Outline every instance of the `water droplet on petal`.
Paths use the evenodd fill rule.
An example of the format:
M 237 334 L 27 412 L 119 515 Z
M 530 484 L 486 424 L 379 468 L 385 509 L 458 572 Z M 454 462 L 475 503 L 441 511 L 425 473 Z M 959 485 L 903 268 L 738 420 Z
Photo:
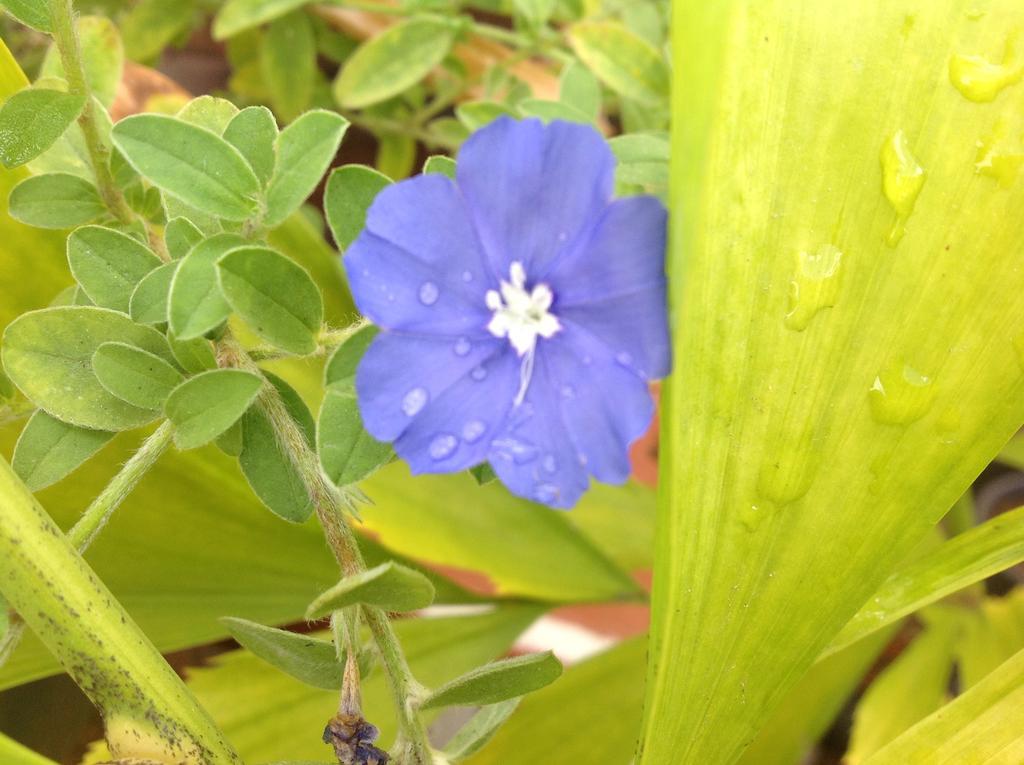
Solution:
M 460 337 L 456 342 L 454 346 L 454 351 L 456 355 L 462 357 L 467 355 L 470 351 L 472 347 L 471 343 L 467 337 Z
M 471 271 L 465 269 L 461 276 L 463 283 L 470 283 L 473 279 L 473 275 Z
M 462 431 L 462 436 L 463 440 L 470 444 L 474 443 L 480 439 L 486 429 L 486 424 L 479 420 L 471 420 L 464 425 Z
M 620 364 L 624 366 L 629 366 L 632 364 L 633 360 L 632 354 L 623 350 L 616 355 L 616 361 Z
M 559 488 L 555 485 L 547 483 L 543 483 L 536 486 L 534 492 L 534 497 L 536 501 L 545 504 L 550 504 L 554 502 L 559 498 L 560 492 Z
M 575 389 L 569 384 L 561 385 L 560 392 L 563 398 L 567 399 L 571 399 L 575 397 Z
M 443 433 L 436 436 L 431 442 L 428 449 L 430 456 L 435 460 L 441 460 L 451 455 L 458 443 L 458 439 L 454 435 L 447 433 Z
M 536 459 L 538 452 L 537 448 L 531 444 L 517 439 L 513 437 L 503 437 L 492 441 L 491 446 L 498 455 L 506 459 L 510 459 L 519 465 L 524 465 Z
M 472 370 L 471 375 L 472 379 L 476 381 L 480 381 L 484 380 L 487 376 L 487 370 L 482 366 L 478 366 Z
M 437 302 L 439 295 L 439 287 L 433 282 L 427 281 L 420 286 L 418 294 L 420 302 L 426 306 L 431 306 Z
M 547 454 L 543 459 L 542 464 L 543 468 L 549 473 L 554 474 L 557 470 L 557 466 L 558 466 L 556 457 L 552 454 Z
M 906 224 L 912 213 L 925 181 L 925 170 L 912 152 L 904 131 L 898 130 L 883 146 L 880 157 L 883 175 L 883 192 L 898 216 L 885 241 L 894 248 L 904 236 Z
M 403 399 L 401 404 L 402 410 L 407 416 L 412 417 L 422 410 L 428 399 L 429 395 L 426 389 L 421 387 L 416 387 L 407 392 Z

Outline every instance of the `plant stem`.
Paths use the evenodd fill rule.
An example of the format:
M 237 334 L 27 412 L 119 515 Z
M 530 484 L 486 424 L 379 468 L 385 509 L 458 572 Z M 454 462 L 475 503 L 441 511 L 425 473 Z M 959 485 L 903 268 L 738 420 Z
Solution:
M 427 145 L 454 151 L 458 149 L 458 143 L 436 135 L 427 129 L 410 125 L 398 120 L 380 117 L 373 117 L 363 114 L 353 114 L 346 111 L 345 116 L 354 124 L 372 132 L 382 132 L 406 136 L 417 140 Z
M 69 92 L 85 96 L 85 104 L 78 121 L 82 130 L 97 182 L 99 192 L 109 210 L 122 222 L 130 222 L 134 216 L 123 195 L 115 183 L 109 168 L 110 152 L 99 132 L 96 116 L 96 106 L 85 75 L 79 40 L 75 29 L 73 0 L 48 0 L 53 27 L 53 36 L 60 54 Z

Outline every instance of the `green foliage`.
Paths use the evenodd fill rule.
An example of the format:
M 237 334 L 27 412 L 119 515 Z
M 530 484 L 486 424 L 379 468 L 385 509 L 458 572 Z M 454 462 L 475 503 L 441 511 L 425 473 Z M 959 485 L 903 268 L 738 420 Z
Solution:
M 297 679 L 310 686 L 325 689 L 341 689 L 345 660 L 338 657 L 338 651 L 333 642 L 310 635 L 303 635 L 262 625 L 248 620 L 226 617 L 221 620 L 235 640 L 244 648 L 286 674 Z
M 366 213 L 377 194 L 392 182 L 387 176 L 370 167 L 359 165 L 346 165 L 332 171 L 327 182 L 324 204 L 326 217 L 336 244 L 343 251 L 353 242 L 365 225 Z
M 131 345 L 118 342 L 109 342 L 98 346 L 92 357 L 93 371 L 101 385 L 119 399 L 140 408 L 156 410 L 161 408 L 171 393 L 183 380 L 181 373 L 171 364 L 154 354 Z
M 271 105 L 282 121 L 289 122 L 300 116 L 309 106 L 312 99 L 316 82 L 316 43 L 313 23 L 307 14 L 297 11 L 277 18 L 269 26 L 262 42 L 260 61 L 261 72 L 269 93 Z
M 179 266 L 177 262 L 163 264 L 151 271 L 139 281 L 132 293 L 129 302 L 129 314 L 134 321 L 141 324 L 160 324 L 168 322 L 168 298 L 172 281 Z
M 568 32 L 573 49 L 579 57 L 608 87 L 627 98 L 656 103 L 667 99 L 669 87 L 669 71 L 663 57 L 656 48 L 624 26 L 615 22 L 588 22 L 575 24 Z
M 215 39 L 224 39 L 257 25 L 270 21 L 306 4 L 307 0 L 229 0 L 222 6 L 214 21 L 213 32 Z
M 70 271 L 76 280 L 95 305 L 127 313 L 132 295 L 140 281 L 148 274 L 161 265 L 160 259 L 150 250 L 135 239 L 114 229 L 98 226 L 87 226 L 76 229 L 68 238 L 67 248 Z
M 266 185 L 273 174 L 276 162 L 276 143 L 278 136 L 277 124 L 270 110 L 262 106 L 252 106 L 240 111 L 230 122 L 225 129 L 223 137 L 241 153 L 255 173 L 262 184 Z
M 562 665 L 551 652 L 524 655 L 495 662 L 475 669 L 435 689 L 423 703 L 425 709 L 453 706 L 471 706 L 493 704 L 521 696 L 551 684 L 562 674 Z
M 46 0 L 4 0 L 0 8 L 6 11 L 19 21 L 32 28 L 42 32 L 50 32 L 52 23 Z
M 32 492 L 38 491 L 59 481 L 74 471 L 95 454 L 113 438 L 114 433 L 77 427 L 63 422 L 38 409 L 32 416 L 18 438 L 11 465 L 19 477 Z
M 167 299 L 167 319 L 171 330 L 179 340 L 191 340 L 202 336 L 222 324 L 231 313 L 231 307 L 221 291 L 217 276 L 217 263 L 227 253 L 234 249 L 247 245 L 249 241 L 238 235 L 225 233 L 215 235 L 194 245 L 182 259 L 171 281 Z
M 326 391 L 319 415 L 317 429 L 317 450 L 323 470 L 333 483 L 339 486 L 354 484 L 370 476 L 393 458 L 393 450 L 390 444 L 377 441 L 364 428 L 355 392 L 351 385 L 332 384 Z
M 444 175 L 454 180 L 456 176 L 456 166 L 455 161 L 448 157 L 443 155 L 435 155 L 428 158 L 424 164 L 423 171 L 424 174 L 431 174 L 431 173 Z
M 164 406 L 167 417 L 176 427 L 174 439 L 179 449 L 191 449 L 207 444 L 228 429 L 243 416 L 255 400 L 263 384 L 263 380 L 257 375 L 240 370 L 220 369 L 202 373 L 183 382 L 171 392 Z
M 106 209 L 94 185 L 81 177 L 65 173 L 50 173 L 28 178 L 14 187 L 9 200 L 9 214 L 17 220 L 32 226 L 51 229 L 64 229 L 88 223 L 104 215 Z
M 124 63 L 124 53 L 121 38 L 117 28 L 110 19 L 100 16 L 83 16 L 76 19 L 75 27 L 79 42 L 86 83 L 90 91 L 105 108 L 112 104 L 121 79 Z M 57 48 L 52 46 L 44 61 L 40 76 L 67 79 Z
M 85 97 L 50 89 L 33 88 L 22 91 L 9 98 L 0 109 L 0 160 L 7 169 L 22 165 L 43 153 L 63 134 L 79 115 L 85 103 Z
M 434 588 L 429 579 L 419 572 L 393 562 L 389 562 L 363 572 L 346 577 L 333 587 L 323 593 L 312 602 L 306 612 L 306 618 L 310 621 L 355 604 L 374 606 L 392 612 L 403 612 L 419 610 L 428 606 L 433 602 L 435 594 Z
M 239 459 L 239 464 L 248 483 L 257 496 L 268 509 L 285 520 L 295 523 L 301 523 L 307 520 L 313 512 L 312 500 L 295 465 L 283 450 L 267 417 L 256 408 L 251 408 L 243 417 L 243 444 Z
M 446 745 L 444 751 L 446 758 L 451 762 L 459 762 L 471 756 L 487 745 L 499 729 L 517 709 L 521 699 L 515 698 L 484 707 L 470 718 L 456 733 Z

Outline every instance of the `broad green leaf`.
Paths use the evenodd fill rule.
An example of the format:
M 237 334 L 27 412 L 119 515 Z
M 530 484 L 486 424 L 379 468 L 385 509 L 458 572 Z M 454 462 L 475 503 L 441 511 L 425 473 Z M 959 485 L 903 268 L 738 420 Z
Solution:
M 942 614 L 942 618 L 930 620 L 925 630 L 873 681 L 865 694 L 858 702 L 854 715 L 850 745 L 844 760 L 851 765 L 859 765 L 874 753 L 913 725 L 939 708 L 945 702 L 952 668 L 954 644 L 962 629 L 962 624 L 955 614 Z
M 7 765 L 57 765 L 55 762 L 32 751 L 0 733 L 0 760 Z
M 611 21 L 585 21 L 574 25 L 568 29 L 568 40 L 574 51 L 599 79 L 614 91 L 627 98 L 654 103 L 667 99 L 669 88 L 669 70 L 660 52 L 654 46 L 619 23 Z
M 643 663 L 646 651 L 646 639 L 636 638 L 622 643 L 569 669 L 559 681 L 525 698 L 508 722 L 499 729 L 491 742 L 478 753 L 465 761 L 470 765 L 531 765 L 542 762 L 575 763 L 627 763 L 631 758 L 639 725 L 643 688 Z M 570 735 L 570 731 L 580 731 L 583 735 Z
M 166 224 L 164 232 L 165 244 L 172 259 L 181 259 L 197 244 L 203 239 L 203 232 L 185 217 L 175 217 Z
M 217 364 L 211 343 L 202 337 L 189 340 L 181 340 L 174 336 L 173 332 L 168 332 L 167 341 L 173 355 L 178 364 L 189 373 L 196 374 L 217 368 Z
M 403 612 L 419 610 L 430 605 L 434 599 L 434 589 L 429 580 L 419 572 L 393 562 L 387 562 L 364 572 L 346 577 L 333 587 L 325 591 L 312 602 L 306 612 L 306 620 L 312 621 L 354 604 L 360 604 L 378 607 L 390 612 Z
M 477 130 L 496 119 L 503 116 L 517 117 L 518 113 L 513 108 L 501 103 L 490 101 L 476 101 L 458 105 L 455 109 L 455 113 L 460 121 L 471 131 Z
M 444 155 L 432 155 L 425 161 L 423 169 L 423 174 L 439 174 L 444 175 L 454 180 L 456 175 L 456 164 L 454 159 Z
M 547 123 L 558 120 L 581 124 L 591 124 L 594 119 L 572 106 L 563 102 L 529 98 L 518 102 L 517 107 L 522 114 L 527 117 L 536 117 Z
M 278 135 L 277 124 L 270 110 L 262 106 L 252 106 L 240 111 L 230 122 L 224 132 L 224 138 L 238 150 L 247 161 L 263 185 L 270 180 L 274 171 L 276 160 L 276 143 Z
M 234 311 L 261 337 L 271 344 L 298 355 L 305 355 L 315 351 L 318 343 L 317 339 L 323 319 L 323 304 L 319 290 L 308 273 L 293 261 L 266 247 L 250 246 L 232 250 L 218 261 L 217 270 L 221 291 Z
M 151 353 L 127 344 L 118 342 L 108 342 L 99 346 L 92 356 L 93 371 L 102 386 L 119 399 L 140 408 L 157 410 L 161 408 L 173 390 L 185 379 L 170 363 Z
M 312 446 L 315 441 L 316 424 L 310 411 L 301 395 L 285 379 L 265 369 L 264 374 L 274 387 L 281 398 L 285 408 L 291 417 L 297 424 L 305 437 L 308 444 Z
M 254 402 L 263 384 L 259 376 L 246 371 L 231 369 L 220 369 L 202 373 L 183 382 L 171 392 L 164 405 L 165 414 L 175 426 L 174 442 L 179 449 L 191 449 L 207 444 L 230 427 L 242 417 Z
M 85 96 L 40 88 L 30 88 L 17 93 L 5 101 L 0 109 L 0 161 L 7 169 L 20 166 L 40 155 L 50 147 L 78 117 L 85 103 Z
M 224 617 L 221 621 L 235 640 L 243 647 L 281 671 L 315 688 L 330 689 L 341 689 L 345 663 L 339 660 L 336 647 L 331 641 L 312 636 L 274 628 L 243 619 Z
M 352 384 L 360 361 L 372 342 L 379 333 L 379 328 L 369 324 L 357 331 L 336 348 L 328 360 L 324 368 L 324 388 L 339 384 Z
M 445 58 L 454 42 L 457 27 L 449 21 L 433 17 L 415 16 L 390 27 L 383 32 L 361 44 L 343 66 L 334 86 L 334 97 L 343 108 L 363 108 L 383 101 L 404 91 L 419 82 Z
M 129 303 L 129 314 L 134 321 L 141 324 L 161 324 L 168 321 L 168 295 L 173 277 L 179 263 L 175 261 L 170 263 L 166 263 L 155 269 L 145 276 L 138 284 L 132 293 Z
M 955 55 L 1001 56 L 1008 30 L 1024 25 L 1024 7 L 1008 0 L 992 2 L 981 19 L 971 20 L 965 0 L 855 4 L 780 1 L 704 3 L 687 0 L 673 8 L 674 89 L 672 155 L 673 214 L 669 260 L 676 369 L 662 393 L 660 512 L 645 719 L 638 763 L 733 763 L 787 691 L 1024 422 L 1024 377 L 1007 317 L 1024 312 L 1017 262 L 1024 246 L 1024 230 L 1016 213 L 1024 202 L 1024 183 L 1006 187 L 976 165 L 980 140 L 995 158 L 1009 150 L 991 140 L 996 119 L 1024 108 L 1024 87 L 1006 87 L 995 104 L 970 101 L 950 78 L 949 62 Z M 926 178 L 913 205 L 911 179 L 920 166 Z
M 88 87 L 105 109 L 110 107 L 114 100 L 122 75 L 124 63 L 124 49 L 118 29 L 110 19 L 103 16 L 81 16 L 76 19 L 75 28 L 78 38 L 82 62 Z M 39 76 L 67 79 L 56 45 L 49 50 Z
M 317 431 L 317 449 L 324 472 L 331 481 L 341 487 L 361 481 L 389 462 L 393 455 L 393 450 L 390 444 L 378 441 L 365 430 L 354 389 L 345 385 L 333 385 L 326 391 L 319 415 Z
M 81 428 L 65 423 L 38 409 L 29 420 L 19 437 L 11 463 L 12 467 L 29 489 L 34 492 L 58 482 L 79 467 L 110 441 L 116 435 L 111 432 Z
M 559 80 L 559 100 L 573 107 L 591 120 L 595 120 L 599 115 L 601 107 L 601 89 L 600 84 L 593 74 L 582 64 L 574 61 L 565 67 L 561 73 Z
M 239 109 L 229 100 L 209 95 L 204 95 L 190 100 L 176 113 L 175 117 L 179 120 L 207 130 L 221 137 L 232 119 L 239 113 Z
M 313 23 L 309 15 L 301 11 L 296 11 L 273 20 L 262 38 L 260 61 L 262 76 L 270 95 L 270 102 L 276 114 L 285 122 L 293 121 L 310 105 L 317 80 L 317 52 Z
M 218 437 L 215 441 L 217 448 L 226 454 L 230 456 L 236 457 L 240 455 L 243 447 L 243 429 L 242 422 L 238 421 Z
M 1024 588 L 1017 587 L 1004 597 L 985 597 L 977 608 L 964 613 L 964 634 L 957 646 L 958 677 L 961 689 L 970 689 L 1024 646 Z
M 301 523 L 308 520 L 314 509 L 304 482 L 288 455 L 283 451 L 268 419 L 258 408 L 252 407 L 243 418 L 243 445 L 239 460 L 242 471 L 252 490 L 264 505 L 279 517 L 294 523 Z
M 540 653 L 533 653 L 497 661 L 473 670 L 435 689 L 423 702 L 423 708 L 427 709 L 451 706 L 476 706 L 496 703 L 527 694 L 551 684 L 562 674 L 562 665 L 551 651 Z
M 349 123 L 346 119 L 336 113 L 323 110 L 316 110 L 304 114 L 281 132 L 276 141 L 277 165 L 267 190 L 267 211 L 265 222 L 269 227 L 277 226 L 296 210 L 313 191 L 335 156 Z
M 482 486 L 497 480 L 497 476 L 492 467 L 489 463 L 482 463 L 472 468 L 469 471 L 478 484 Z
M 127 313 L 129 309 L 130 299 L 139 282 L 148 274 L 161 265 L 161 260 L 147 247 L 134 238 L 113 229 L 99 226 L 87 226 L 76 229 L 67 239 L 68 262 L 72 274 L 95 305 Z
M 1024 507 L 1000 515 L 951 539 L 935 549 L 894 572 L 836 636 L 825 653 L 830 653 L 868 634 L 950 594 L 1024 561 Z
M 865 765 L 903 765 L 908 762 L 917 765 L 962 765 L 966 763 L 1016 763 L 1024 759 L 1024 731 L 1019 724 L 1021 706 L 1024 702 L 1024 651 L 1020 651 L 968 691 L 917 724 L 865 761 Z
M 555 10 L 556 4 L 556 0 L 514 0 L 513 5 L 517 12 L 529 25 L 538 26 L 545 24 L 549 19 Z
M 227 319 L 231 312 L 231 307 L 221 291 L 217 275 L 217 263 L 227 252 L 248 244 L 246 239 L 238 235 L 225 233 L 208 238 L 195 245 L 182 260 L 171 282 L 168 298 L 168 319 L 170 327 L 178 339 L 187 340 L 197 338 L 214 329 Z
M 338 248 L 344 250 L 352 243 L 365 226 L 366 213 L 378 193 L 392 182 L 389 178 L 373 168 L 362 165 L 345 165 L 332 171 L 328 179 L 325 192 L 324 205 L 327 221 Z
M 336 691 L 310 688 L 242 650 L 214 658 L 212 667 L 191 670 L 189 685 L 248 762 L 303 759 L 323 760 L 326 753 L 320 735 L 338 700 Z M 540 614 L 534 606 L 509 606 L 481 616 L 397 620 L 395 627 L 416 679 L 433 686 L 506 652 L 517 636 Z M 395 735 L 394 709 L 383 672 L 377 672 L 362 684 L 364 716 L 381 729 L 378 745 L 387 748 Z
M 620 192 L 635 186 L 644 192 L 662 194 L 667 190 L 669 178 L 669 141 L 667 135 L 658 133 L 640 133 L 614 137 L 608 141 L 617 159 L 616 172 L 616 181 Z
M 261 184 L 244 158 L 233 146 L 211 131 L 169 116 L 154 114 L 145 114 L 125 118 L 114 126 L 112 134 L 114 143 L 135 170 L 164 191 L 187 204 L 226 220 L 242 221 L 256 213 Z
M 521 702 L 521 698 L 514 698 L 503 702 L 483 707 L 460 728 L 445 746 L 444 753 L 449 762 L 459 762 L 478 752 L 492 739 L 499 729 L 515 711 Z
M 9 215 L 22 223 L 41 228 L 56 229 L 69 228 L 91 222 L 105 214 L 106 209 L 94 185 L 85 179 L 66 173 L 50 173 L 28 178 L 19 183 L 11 192 L 9 200 Z
M 52 23 L 47 0 L 5 0 L 0 5 L 0 9 L 6 10 L 9 14 L 22 23 L 41 32 L 51 32 Z
M 150 327 L 137 324 L 123 314 L 100 308 L 75 306 L 45 309 L 24 314 L 9 325 L 3 335 L 2 358 L 7 374 L 31 401 L 62 421 L 81 427 L 105 430 L 124 430 L 137 427 L 153 420 L 156 413 L 126 403 L 111 394 L 100 384 L 92 370 L 91 359 L 97 348 L 107 342 L 127 342 L 167 360 L 171 359 L 165 338 Z
M 129 9 L 120 19 L 120 26 L 126 56 L 131 60 L 146 63 L 155 59 L 180 35 L 188 29 L 192 22 L 196 10 L 194 0 L 178 0 L 170 4 L 163 0 L 141 0 Z
M 222 40 L 250 28 L 272 20 L 306 4 L 310 0 L 227 0 L 214 19 L 213 32 L 215 39 Z

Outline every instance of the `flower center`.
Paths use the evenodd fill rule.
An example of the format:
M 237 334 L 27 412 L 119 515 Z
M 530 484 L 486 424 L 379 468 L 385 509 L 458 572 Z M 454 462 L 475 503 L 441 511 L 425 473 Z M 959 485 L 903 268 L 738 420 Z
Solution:
M 500 291 L 490 289 L 485 296 L 487 306 L 494 314 L 487 327 L 494 336 L 508 339 L 520 357 L 531 355 L 535 347 L 538 337 L 549 338 L 562 329 L 558 318 L 549 312 L 554 296 L 547 284 L 537 284 L 531 291 L 527 291 L 525 270 L 521 262 L 515 260 L 510 266 L 510 281 L 501 280 Z

